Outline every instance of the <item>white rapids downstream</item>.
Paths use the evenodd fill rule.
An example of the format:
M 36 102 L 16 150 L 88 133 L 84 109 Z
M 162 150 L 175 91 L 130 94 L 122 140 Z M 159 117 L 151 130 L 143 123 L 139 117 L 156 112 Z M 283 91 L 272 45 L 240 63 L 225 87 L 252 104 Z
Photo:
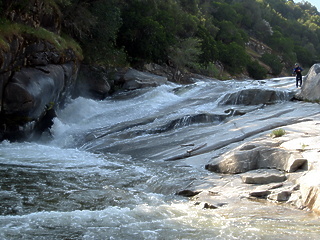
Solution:
M 51 129 L 51 136 L 43 136 L 41 141 L 13 143 L 6 141 L 0 142 L 0 239 L 105 239 L 126 240 L 159 239 L 163 240 L 182 239 L 318 239 L 320 235 L 320 218 L 309 212 L 271 203 L 243 200 L 243 204 L 236 207 L 226 205 L 216 209 L 203 209 L 176 193 L 184 189 L 193 182 L 209 177 L 220 177 L 216 174 L 205 170 L 204 166 L 208 161 L 240 143 L 244 138 L 253 136 L 262 132 L 268 133 L 273 129 L 318 114 L 320 109 L 318 104 L 294 101 L 289 101 L 296 86 L 294 78 L 280 78 L 260 81 L 234 81 L 198 80 L 195 84 L 185 85 L 168 84 L 153 88 L 119 93 L 102 101 L 97 101 L 81 98 L 74 99 L 58 114 Z M 274 103 L 260 104 L 242 104 L 240 94 L 234 102 L 226 102 L 226 96 L 250 88 L 276 91 L 277 99 Z M 203 153 L 186 160 L 182 154 L 181 146 L 191 144 L 198 146 L 205 143 Z

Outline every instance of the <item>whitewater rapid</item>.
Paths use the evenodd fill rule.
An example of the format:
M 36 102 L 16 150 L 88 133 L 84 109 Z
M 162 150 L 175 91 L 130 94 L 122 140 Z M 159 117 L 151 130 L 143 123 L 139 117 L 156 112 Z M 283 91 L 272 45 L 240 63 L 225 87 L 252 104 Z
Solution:
M 211 159 L 240 143 L 235 141 L 211 152 L 209 148 L 220 142 L 235 139 L 243 134 L 247 134 L 252 132 L 252 136 L 269 131 L 274 126 L 279 126 L 287 121 L 295 121 L 319 113 L 318 104 L 297 102 L 290 101 L 290 92 L 296 91 L 293 78 L 280 78 L 260 81 L 235 81 L 199 80 L 193 84 L 188 85 L 166 84 L 158 87 L 118 93 L 102 101 L 79 98 L 73 100 L 63 109 L 59 111 L 49 134 L 45 135 L 37 142 L 23 142 L 17 143 L 5 141 L 0 143 L 0 239 L 183 239 L 317 239 L 320 232 L 319 217 L 314 214 L 288 207 L 243 199 L 242 205 L 237 208 L 226 206 L 216 209 L 203 209 L 176 193 L 186 188 L 195 181 L 207 178 L 221 178 L 218 174 L 206 171 L 203 166 Z M 226 95 L 250 88 L 275 89 L 289 98 L 281 98 L 276 103 L 252 105 L 222 104 Z M 170 157 L 178 155 L 185 151 L 183 144 L 201 145 L 205 143 L 208 150 L 188 160 L 165 161 Z M 244 115 L 234 115 L 227 113 L 230 109 L 240 111 Z M 241 127 L 241 131 L 234 130 L 236 125 Z

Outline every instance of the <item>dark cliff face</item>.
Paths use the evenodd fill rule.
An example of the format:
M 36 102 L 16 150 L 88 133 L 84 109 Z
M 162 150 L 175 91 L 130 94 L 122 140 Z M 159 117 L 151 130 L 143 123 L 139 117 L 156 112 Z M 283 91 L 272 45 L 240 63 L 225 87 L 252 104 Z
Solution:
M 50 1 L 31 0 L 29 1 L 2 1 L 1 9 L 3 17 L 1 24 L 3 25 L 0 32 L 0 141 L 4 139 L 15 140 L 23 140 L 28 139 L 36 135 L 50 126 L 56 110 L 63 106 L 73 91 L 78 71 L 81 56 L 77 50 L 77 44 L 73 44 L 72 41 L 68 42 L 60 36 L 62 25 L 63 17 L 59 8 L 54 2 Z
M 37 39 L 31 36 L 13 38 L 10 42 L 10 51 L 0 50 L 0 139 L 18 140 L 28 138 L 34 134 L 40 124 L 43 131 L 44 125 L 40 122 L 48 117 L 47 110 L 54 111 L 63 105 L 71 95 L 75 83 L 79 65 L 79 61 L 73 51 L 69 49 L 62 51 L 56 49 L 53 45 L 46 41 Z M 49 120 L 48 125 L 51 125 Z

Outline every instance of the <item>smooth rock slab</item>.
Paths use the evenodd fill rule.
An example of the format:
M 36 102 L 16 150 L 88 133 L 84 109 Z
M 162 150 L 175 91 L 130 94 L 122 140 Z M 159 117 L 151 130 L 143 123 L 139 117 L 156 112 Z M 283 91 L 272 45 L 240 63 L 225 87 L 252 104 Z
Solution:
M 251 171 L 241 176 L 243 183 L 252 184 L 267 184 L 277 182 L 282 182 L 286 180 L 287 179 L 285 175 L 281 172 L 276 170 L 254 170 L 256 171 Z
M 251 170 L 269 168 L 279 169 L 288 172 L 293 172 L 297 170 L 306 164 L 307 160 L 300 153 L 279 148 L 276 144 L 276 142 L 257 142 L 253 144 L 249 144 L 241 146 L 225 154 L 206 165 L 206 169 L 213 172 L 234 174 L 239 173 L 243 173 Z
M 300 188 L 302 199 L 303 204 L 310 209 L 315 212 L 320 213 L 320 181 L 319 172 L 315 170 L 309 172 L 300 179 Z

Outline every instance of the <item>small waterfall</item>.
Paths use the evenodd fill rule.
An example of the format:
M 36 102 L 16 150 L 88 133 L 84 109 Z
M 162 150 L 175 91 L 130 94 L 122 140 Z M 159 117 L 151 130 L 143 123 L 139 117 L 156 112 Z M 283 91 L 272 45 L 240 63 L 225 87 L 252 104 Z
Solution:
M 281 124 L 311 115 L 319 112 L 318 106 L 310 103 L 297 103 L 289 101 L 291 92 L 295 87 L 290 79 L 273 79 L 262 82 L 228 80 L 230 81 L 201 80 L 191 85 L 170 84 L 131 92 L 121 92 L 100 102 L 79 97 L 58 113 L 51 130 L 53 138 L 42 142 L 0 143 L 0 239 L 6 240 L 25 239 L 133 239 L 279 239 L 317 239 L 320 233 L 319 218 L 303 211 L 251 201 L 244 198 L 238 199 L 241 203 L 236 206 L 225 204 L 216 209 L 204 209 L 192 200 L 176 194 L 195 183 L 203 184 L 204 188 L 208 186 L 214 187 L 217 181 L 227 178 L 205 170 L 205 163 L 245 140 L 243 136 L 254 136 Z M 176 161 L 163 161 L 168 158 L 183 155 L 189 158 L 180 158 Z M 199 149 L 203 152 L 193 156 L 194 149 Z
M 273 89 L 261 89 L 253 88 L 251 89 L 245 89 L 231 93 L 227 93 L 224 97 L 219 104 L 222 105 L 252 105 L 267 104 L 271 104 L 284 101 L 288 101 L 292 99 L 294 94 L 291 90 L 291 92 L 286 90 L 285 91 L 281 91 Z

